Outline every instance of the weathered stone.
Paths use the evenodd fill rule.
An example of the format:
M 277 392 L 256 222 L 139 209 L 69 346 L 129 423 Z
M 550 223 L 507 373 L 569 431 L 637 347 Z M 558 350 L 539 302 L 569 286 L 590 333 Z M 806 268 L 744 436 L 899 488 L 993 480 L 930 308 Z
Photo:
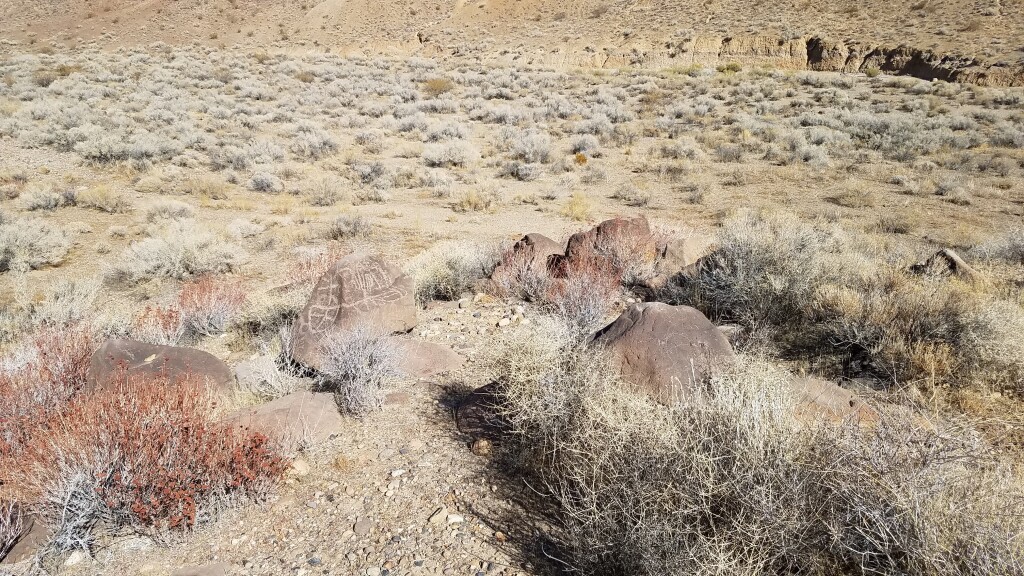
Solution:
M 628 252 L 631 257 L 653 261 L 658 257 L 659 248 L 656 236 L 651 230 L 649 223 L 643 215 L 632 219 L 616 218 L 602 222 L 592 229 L 576 233 L 569 238 L 564 254 L 551 256 L 548 261 L 550 271 L 557 277 L 563 276 L 567 270 L 587 260 L 607 257 L 608 254 Z
M 953 249 L 945 248 L 932 255 L 924 262 L 913 265 L 911 269 L 914 273 L 925 274 L 937 274 L 956 277 L 969 282 L 977 282 L 981 280 L 979 273 L 962 259 Z
M 226 364 L 214 356 L 204 351 L 191 348 L 156 345 L 129 340 L 112 339 L 105 342 L 92 356 L 87 374 L 87 388 L 91 390 L 104 390 L 113 389 L 140 378 L 158 378 L 172 385 L 187 382 L 197 382 L 223 392 L 234 385 L 234 375 Z
M 290 355 L 298 362 L 308 367 L 318 368 L 321 360 L 321 344 L 335 330 L 353 329 L 360 326 L 386 333 L 409 332 L 416 324 L 416 310 L 414 288 L 411 278 L 379 256 L 356 254 L 341 259 L 318 281 L 308 302 L 293 325 Z
M 809 421 L 829 420 L 834 422 L 851 421 L 861 424 L 870 424 L 878 421 L 878 413 L 852 392 L 843 388 L 832 382 L 812 377 L 794 377 L 790 383 L 797 401 L 795 412 L 798 419 Z
M 694 308 L 653 302 L 632 305 L 613 322 L 595 334 L 592 339 L 593 344 L 605 346 L 617 363 L 626 382 L 665 405 L 673 405 L 686 398 L 695 383 L 708 374 L 710 367 L 717 362 L 734 358 L 734 353 L 727 339 L 704 315 Z
M 344 422 L 331 393 L 315 393 L 307 391 L 299 391 L 274 400 L 270 402 L 234 415 L 230 420 L 241 426 L 278 438 L 287 442 L 306 443 L 318 443 L 342 432 Z
M 416 378 L 428 378 L 438 374 L 457 370 L 463 366 L 464 362 L 463 357 L 447 346 L 418 339 L 401 340 L 399 343 L 402 349 L 402 357 L 400 361 L 399 368 L 403 374 Z
M 643 288 L 656 292 L 676 281 L 694 267 L 698 261 L 708 255 L 713 250 L 714 244 L 712 239 L 702 236 L 695 235 L 685 238 L 675 238 L 658 247 L 656 274 L 651 278 L 643 282 Z

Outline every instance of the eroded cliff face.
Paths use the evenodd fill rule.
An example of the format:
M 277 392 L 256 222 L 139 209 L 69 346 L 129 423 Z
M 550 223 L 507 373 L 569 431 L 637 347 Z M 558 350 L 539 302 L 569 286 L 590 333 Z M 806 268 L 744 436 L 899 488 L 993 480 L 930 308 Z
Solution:
M 941 54 L 905 46 L 892 47 L 832 41 L 818 37 L 790 39 L 756 35 L 727 37 L 698 35 L 691 38 L 666 41 L 656 44 L 641 39 L 614 45 L 568 45 L 549 50 L 539 50 L 531 54 L 519 54 L 504 63 L 522 62 L 553 67 L 572 66 L 603 68 L 622 68 L 631 67 L 653 69 L 697 65 L 711 67 L 734 62 L 745 67 L 759 66 L 790 70 L 807 70 L 855 73 L 874 68 L 885 73 L 997 87 L 1024 86 L 1024 64 L 989 63 L 973 57 L 955 54 Z
M 895 48 L 834 42 L 815 37 L 806 41 L 807 68 L 812 70 L 854 72 L 862 72 L 872 67 L 887 73 L 908 75 L 930 80 L 937 79 L 953 82 L 969 83 L 987 86 L 1024 86 L 1024 64 L 987 63 L 972 57 L 955 54 L 937 54 L 930 51 L 901 46 Z

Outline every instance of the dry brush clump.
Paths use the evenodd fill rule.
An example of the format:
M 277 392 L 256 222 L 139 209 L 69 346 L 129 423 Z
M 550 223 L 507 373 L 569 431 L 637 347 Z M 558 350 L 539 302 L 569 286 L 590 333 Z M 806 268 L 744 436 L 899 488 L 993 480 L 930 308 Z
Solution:
M 451 241 L 437 244 L 414 258 L 407 264 L 406 269 L 414 281 L 417 302 L 423 305 L 433 300 L 454 300 L 473 288 L 482 279 L 488 276 L 494 269 L 498 262 L 499 252 L 495 246 Z
M 71 246 L 71 239 L 66 231 L 43 220 L 32 218 L 23 218 L 19 219 L 0 219 L 0 273 L 11 270 L 22 271 L 41 268 L 45 266 L 55 266 L 62 263 Z
M 89 550 L 99 535 L 124 529 L 160 537 L 210 519 L 218 510 L 240 498 L 261 497 L 286 466 L 267 438 L 213 420 L 214 398 L 197 382 L 169 382 L 165 377 L 124 377 L 112 388 L 85 391 L 89 362 L 97 344 L 89 330 L 79 325 L 43 330 L 0 360 L 0 392 L 6 401 L 0 407 L 0 495 L 6 510 L 34 516 L 52 529 L 45 551 Z
M 796 418 L 788 374 L 761 361 L 742 359 L 699 384 L 684 404 L 670 409 L 625 388 L 600 350 L 588 349 L 568 338 L 569 328 L 542 318 L 535 330 L 507 334 L 492 354 L 497 409 L 507 427 L 513 467 L 546 488 L 564 529 L 557 535 L 569 556 L 562 559 L 573 569 L 592 574 L 718 574 L 723 576 L 788 573 L 829 575 L 908 574 L 926 576 L 1018 573 L 1024 566 L 1019 517 L 1005 512 L 1024 506 L 1021 480 L 967 430 L 904 410 L 883 411 L 878 421 L 866 426 L 850 422 L 810 422 Z
M 155 278 L 187 279 L 205 274 L 230 272 L 238 267 L 246 258 L 246 254 L 240 247 L 222 240 L 209 232 L 199 230 L 193 221 L 172 221 L 157 231 L 153 236 L 131 244 L 117 261 L 110 265 L 106 275 L 111 281 L 132 284 Z
M 367 326 L 360 325 L 348 330 L 336 330 L 325 339 L 320 347 L 322 361 L 316 376 L 316 388 L 333 393 L 337 404 L 344 411 L 361 416 L 378 409 L 383 405 L 388 385 L 399 373 L 401 351 L 394 339 Z
M 714 320 L 741 323 L 752 331 L 767 330 L 785 354 L 838 356 L 892 383 L 969 387 L 979 385 L 1021 390 L 1024 383 L 1024 360 L 1020 340 L 1011 336 L 1024 325 L 1024 308 L 978 283 L 944 275 L 911 273 L 909 266 L 879 260 L 871 243 L 832 224 L 802 222 L 793 217 L 746 212 L 726 220 L 718 240 L 718 251 L 704 260 L 692 274 L 682 276 L 677 292 L 668 299 L 693 304 Z
M 51 551 L 88 550 L 101 532 L 126 529 L 160 538 L 175 530 L 185 530 L 214 518 L 217 512 L 240 498 L 261 498 L 286 468 L 285 460 L 276 453 L 267 437 L 212 420 L 213 400 L 205 389 L 196 383 L 168 382 L 160 378 L 128 378 L 118 388 L 79 395 L 35 422 L 18 445 L 6 445 L 0 457 L 4 462 L 3 485 L 15 487 L 15 497 L 53 529 L 49 542 Z

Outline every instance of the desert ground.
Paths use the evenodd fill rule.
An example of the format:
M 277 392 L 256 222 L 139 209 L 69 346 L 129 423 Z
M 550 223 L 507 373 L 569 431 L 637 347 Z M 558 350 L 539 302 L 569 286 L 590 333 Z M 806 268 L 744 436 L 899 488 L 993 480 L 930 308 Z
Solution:
M 1006 0 L 993 3 L 858 4 L 815 13 L 805 4 L 706 3 L 699 11 L 662 3 L 612 3 L 348 4 L 143 2 L 2 3 L 0 59 L 0 430 L 0 573 L 201 575 L 624 574 L 1003 575 L 1024 570 L 1024 88 L 896 75 L 874 66 L 842 72 L 796 69 L 774 56 L 617 64 L 579 57 L 613 41 L 620 56 L 667 35 L 828 38 L 977 55 L 1019 66 L 1024 8 Z

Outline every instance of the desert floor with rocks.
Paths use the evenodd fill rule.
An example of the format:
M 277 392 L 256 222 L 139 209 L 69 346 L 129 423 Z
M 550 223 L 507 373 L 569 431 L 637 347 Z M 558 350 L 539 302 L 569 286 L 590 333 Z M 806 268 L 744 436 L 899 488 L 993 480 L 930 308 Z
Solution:
M 112 2 L 49 16 L 41 32 L 26 15 L 0 25 L 0 391 L 12 399 L 0 410 L 0 574 L 1012 574 L 1024 569 L 1024 90 L 879 74 L 790 71 L 754 65 L 582 68 L 397 51 L 387 56 L 332 54 L 304 43 L 323 6 L 271 5 L 258 18 L 223 25 L 246 3 L 228 3 L 214 17 L 208 7 L 144 3 L 138 13 L 205 15 L 195 28 L 178 19 L 176 33 L 150 45 L 126 24 L 137 16 Z M 916 26 L 907 33 L 923 47 L 991 35 L 993 56 L 1011 58 L 1021 11 L 1003 1 L 957 31 L 928 37 Z M 99 420 L 132 406 L 153 418 L 137 424 L 140 436 L 165 438 L 136 455 L 133 434 L 114 441 Z M 211 434 L 194 445 L 221 455 L 191 460 L 162 421 L 190 423 L 181 434 Z M 123 25 L 96 42 L 38 50 L 37 43 Z M 831 24 L 843 35 L 877 7 L 849 9 Z M 343 34 L 364 35 L 368 8 L 350 14 Z M 542 3 L 523 7 L 481 4 L 483 12 L 558 11 Z M 646 26 L 652 6 L 629 7 L 631 27 Z M 924 4 L 912 10 L 937 18 L 958 3 Z M 162 491 L 150 494 L 143 465 L 160 469 Z M 185 45 L 184 27 L 205 31 L 207 43 Z M 570 18 L 579 37 L 601 15 Z M 591 335 L 618 319 L 625 325 L 592 342 Z M 884 17 L 877 41 L 896 39 Z M 169 472 L 160 466 L 173 456 L 187 463 Z M 387 4 L 379 10 L 443 11 Z M 225 480 L 203 466 L 229 469 Z M 791 20 L 803 5 L 782 7 Z

